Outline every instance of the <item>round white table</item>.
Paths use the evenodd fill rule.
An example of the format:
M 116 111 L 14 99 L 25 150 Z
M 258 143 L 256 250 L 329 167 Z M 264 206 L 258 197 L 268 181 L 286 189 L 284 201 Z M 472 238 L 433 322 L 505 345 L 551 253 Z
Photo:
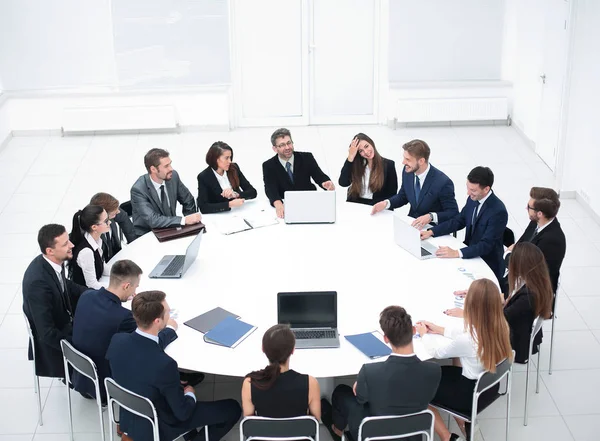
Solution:
M 277 293 L 284 291 L 338 291 L 338 325 L 341 347 L 333 349 L 297 349 L 291 359 L 291 367 L 300 372 L 323 378 L 357 374 L 363 364 L 371 361 L 342 336 L 379 329 L 379 313 L 388 305 L 402 305 L 412 317 L 413 322 L 427 320 L 444 325 L 460 320 L 443 315 L 443 310 L 454 307 L 453 290 L 468 288 L 471 280 L 464 272 L 495 280 L 494 274 L 481 259 L 440 259 L 418 260 L 398 246 L 394 241 L 392 212 L 385 211 L 371 217 L 369 206 L 345 202 L 342 194 L 338 193 L 336 224 L 286 225 L 281 219 L 279 224 L 229 235 L 219 233 L 219 223 L 228 217 L 250 215 L 262 210 L 275 216 L 274 210 L 265 201 L 254 201 L 229 212 L 202 216 L 208 230 L 202 240 L 198 257 L 181 280 L 150 279 L 146 277 L 164 254 L 184 254 L 192 238 L 184 238 L 160 244 L 152 233 L 143 236 L 124 248 L 113 260 L 132 259 L 145 271 L 138 292 L 151 289 L 164 290 L 171 308 L 178 312 L 178 339 L 167 347 L 167 353 L 176 360 L 180 368 L 216 374 L 242 377 L 251 371 L 263 368 L 268 362 L 261 349 L 261 340 L 266 329 L 277 323 Z M 240 315 L 242 320 L 259 328 L 234 349 L 204 343 L 202 334 L 182 323 L 218 306 Z M 431 239 L 438 245 L 448 245 L 458 248 L 465 246 L 452 236 Z M 419 339 L 414 339 L 415 351 L 421 359 L 429 358 Z

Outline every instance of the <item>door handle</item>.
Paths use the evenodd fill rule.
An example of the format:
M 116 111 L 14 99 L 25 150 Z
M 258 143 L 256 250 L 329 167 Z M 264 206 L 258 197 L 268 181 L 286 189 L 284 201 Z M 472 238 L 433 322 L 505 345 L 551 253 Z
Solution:
M 545 84 L 546 84 L 546 75 L 544 74 L 539 77 L 542 79 L 542 83 Z

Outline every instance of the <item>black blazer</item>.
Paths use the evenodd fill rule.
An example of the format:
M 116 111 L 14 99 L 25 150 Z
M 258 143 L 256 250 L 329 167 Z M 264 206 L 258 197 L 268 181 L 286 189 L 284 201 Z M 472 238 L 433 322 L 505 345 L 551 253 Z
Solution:
M 72 315 L 75 310 L 79 297 L 88 288 L 77 284 L 67 279 L 66 284 L 67 294 L 63 295 L 58 277 L 51 265 L 40 254 L 33 260 L 25 271 L 22 284 L 23 300 L 23 310 L 32 328 L 35 346 L 35 368 L 37 376 L 65 378 L 60 339 L 71 341 L 72 331 Z M 31 345 L 29 347 L 29 359 L 32 359 Z
M 400 190 L 397 195 L 390 198 L 390 209 L 395 209 L 410 203 L 410 209 L 408 215 L 415 218 L 430 213 L 437 213 L 438 223 L 445 222 L 458 214 L 458 207 L 456 202 L 453 182 L 448 176 L 432 165 L 430 165 L 430 169 L 428 173 L 420 193 L 419 201 L 417 202 L 414 191 L 415 173 L 407 173 L 403 168 L 402 175 L 402 182 Z
M 285 191 L 299 191 L 316 190 L 315 185 L 311 183 L 311 179 L 322 188 L 322 183 L 331 180 L 319 167 L 312 153 L 304 152 L 294 152 L 294 163 L 293 170 L 294 182 L 292 183 L 286 171 L 280 162 L 277 155 L 268 160 L 263 163 L 263 176 L 266 194 L 272 206 L 276 200 L 283 201 Z
M 111 234 L 110 236 L 106 233 L 101 235 L 103 246 L 103 258 L 104 262 L 107 262 L 123 248 L 121 244 L 124 236 L 129 244 L 130 243 L 135 240 L 136 236 L 133 228 L 133 224 L 125 211 L 119 211 L 119 212 L 112 221 L 110 226 L 111 230 Z
M 519 363 L 526 363 L 528 358 L 529 344 L 533 323 L 535 319 L 534 312 L 534 299 L 525 286 L 524 286 L 508 299 L 504 308 L 504 313 L 510 329 L 510 335 L 511 345 L 515 352 L 515 361 Z M 537 353 L 543 337 L 543 332 L 541 329 L 534 341 L 533 354 Z
M 75 348 L 91 358 L 96 365 L 100 382 L 100 389 L 102 397 L 102 402 L 106 402 L 104 383 L 104 378 L 111 376 L 109 363 L 105 357 L 108 348 L 113 335 L 120 332 L 131 333 L 137 328 L 131 310 L 124 308 L 119 298 L 114 294 L 104 288 L 97 290 L 89 290 L 82 294 L 78 302 L 74 318 L 72 342 Z M 72 381 L 75 389 L 83 394 L 88 394 L 95 398 L 95 389 L 93 383 L 87 378 L 74 371 Z M 159 335 L 161 347 L 164 348 L 178 337 L 176 333 L 172 328 L 165 328 Z
M 174 439 L 190 427 L 184 423 L 193 415 L 196 405 L 193 397 L 184 395 L 177 364 L 157 343 L 133 331 L 132 333 L 118 333 L 113 336 L 107 352 L 106 357 L 109 361 L 113 379 L 122 386 L 151 400 L 156 409 L 159 422 L 160 438 L 167 440 Z M 152 439 L 151 425 L 148 421 L 122 410 L 120 417 L 121 430 L 128 433 L 133 440 L 147 440 Z
M 228 205 L 230 200 L 221 196 L 222 190 L 220 185 L 210 166 L 197 175 L 198 185 L 198 192 L 197 205 L 199 210 L 204 214 L 228 211 L 232 210 Z M 229 166 L 237 168 L 238 175 L 240 182 L 240 187 L 233 190 L 239 193 L 241 198 L 246 199 L 254 199 L 257 195 L 257 191 L 248 181 L 237 164 L 232 164 Z
M 398 187 L 397 175 L 394 161 L 384 158 L 383 158 L 384 176 L 384 181 L 381 189 L 373 193 L 373 199 L 366 199 L 358 197 L 351 197 L 348 191 L 347 201 L 361 203 L 369 205 L 373 205 L 383 200 L 390 198 L 396 194 Z M 353 162 L 345 160 L 338 182 L 341 187 L 349 187 L 352 183 L 352 170 Z M 354 160 L 362 160 L 363 158 L 358 155 Z

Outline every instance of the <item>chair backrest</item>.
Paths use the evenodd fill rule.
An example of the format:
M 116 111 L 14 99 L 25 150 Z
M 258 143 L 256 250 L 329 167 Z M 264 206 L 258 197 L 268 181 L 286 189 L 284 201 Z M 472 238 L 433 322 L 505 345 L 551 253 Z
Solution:
M 306 415 L 292 418 L 269 418 L 265 417 L 251 416 L 244 418 L 240 424 L 240 441 L 246 441 L 255 439 L 268 440 L 289 440 L 306 440 L 319 441 L 319 423 L 314 417 Z
M 98 379 L 96 364 L 89 357 L 77 350 L 66 340 L 62 339 L 60 342 L 64 359 L 75 369 L 82 374 L 94 381 Z
M 481 374 L 478 379 L 474 390 L 474 394 L 478 396 L 485 391 L 489 389 L 500 382 L 510 372 L 512 365 L 512 361 L 507 358 L 496 365 L 496 371 L 492 373 L 488 371 Z M 514 358 L 514 350 L 513 352 L 513 360 Z
M 122 203 L 121 203 L 119 208 L 125 212 L 130 218 L 132 215 L 132 206 L 131 201 L 126 201 Z
M 532 330 L 530 338 L 529 353 L 530 357 L 533 351 L 533 347 L 535 338 L 540 331 L 541 331 L 544 320 L 544 318 L 540 316 L 539 316 L 535 318 L 535 319 L 532 326 Z
M 405 438 L 417 435 L 425 435 L 428 441 L 433 441 L 434 415 L 430 410 L 427 409 L 420 412 L 411 414 L 396 416 L 377 416 L 364 418 L 359 426 L 358 441 L 371 441 L 397 439 Z
M 507 247 L 512 246 L 515 242 L 515 237 L 514 233 L 510 228 L 506 227 L 503 233 L 503 245 Z
M 29 339 L 30 341 L 32 352 L 33 358 L 35 361 L 35 349 L 34 338 L 31 326 L 28 318 L 26 314 L 24 312 L 23 316 L 25 321 Z

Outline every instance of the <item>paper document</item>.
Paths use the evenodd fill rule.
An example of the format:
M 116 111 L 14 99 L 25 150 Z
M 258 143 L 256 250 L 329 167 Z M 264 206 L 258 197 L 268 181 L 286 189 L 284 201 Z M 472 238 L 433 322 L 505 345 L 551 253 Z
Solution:
M 260 211 L 261 212 L 251 213 L 246 216 L 242 217 L 235 216 L 219 221 L 217 227 L 221 233 L 227 235 L 249 230 L 278 224 L 279 222 L 277 218 L 271 213 Z

